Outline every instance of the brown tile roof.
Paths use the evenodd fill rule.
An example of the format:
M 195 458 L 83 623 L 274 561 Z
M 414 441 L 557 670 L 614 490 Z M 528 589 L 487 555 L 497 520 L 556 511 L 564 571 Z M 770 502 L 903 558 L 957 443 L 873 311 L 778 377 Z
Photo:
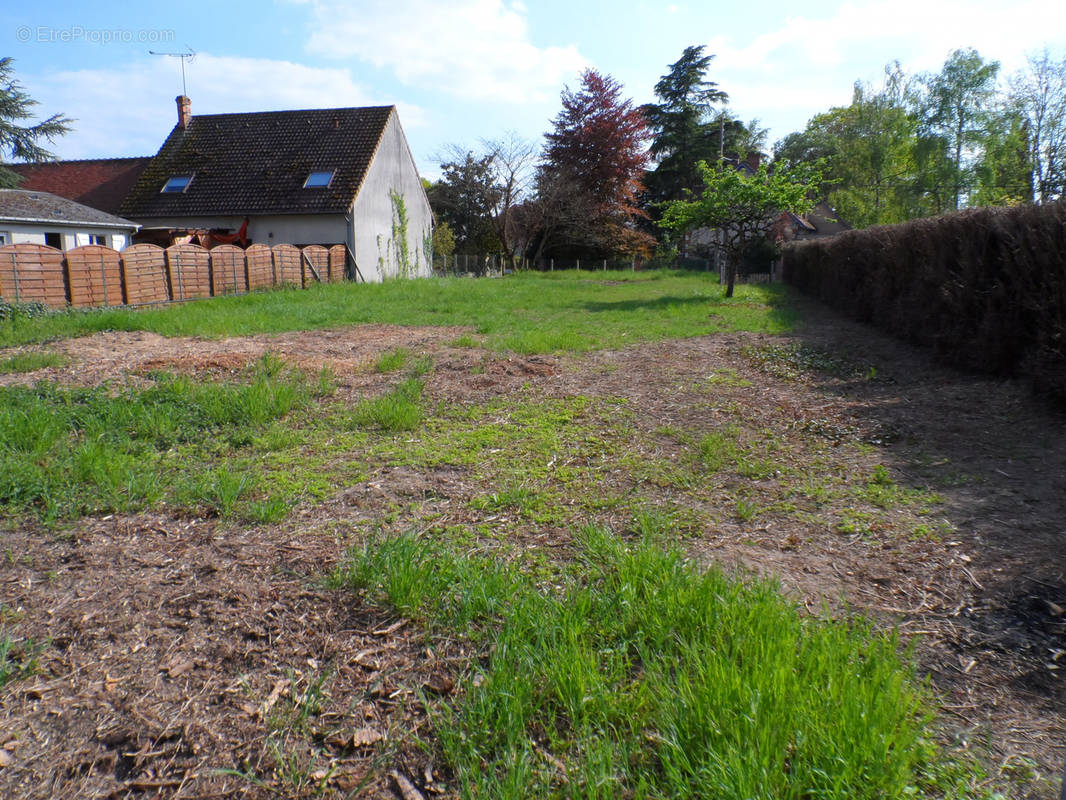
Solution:
M 123 200 L 135 184 L 145 166 L 151 161 L 151 155 L 137 158 L 116 158 L 60 161 L 35 164 L 10 164 L 4 165 L 21 176 L 20 189 L 48 192 L 111 214 L 117 214 Z
M 0 189 L 0 221 L 31 223 L 75 224 L 97 227 L 136 229 L 138 225 L 133 222 L 46 192 L 17 189 Z
M 131 218 L 279 213 L 345 213 L 359 190 L 394 107 L 393 106 L 225 114 L 193 116 L 187 129 L 176 126 L 122 205 L 120 213 Z M 328 188 L 303 188 L 304 182 L 312 170 L 336 171 Z M 171 176 L 194 175 L 185 192 L 161 193 L 161 189 Z

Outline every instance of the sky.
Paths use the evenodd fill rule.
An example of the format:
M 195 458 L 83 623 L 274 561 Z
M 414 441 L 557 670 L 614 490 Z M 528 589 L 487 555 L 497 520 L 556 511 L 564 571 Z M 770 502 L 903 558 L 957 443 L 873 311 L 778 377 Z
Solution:
M 269 0 L 259 2 L 93 3 L 38 0 L 0 9 L 0 55 L 11 55 L 16 79 L 34 100 L 41 118 L 58 112 L 74 119 L 73 131 L 55 142 L 51 151 L 63 159 L 154 155 L 176 122 L 175 96 L 182 92 L 182 59 L 157 53 L 195 52 L 185 64 L 185 87 L 195 114 L 370 105 L 396 105 L 418 167 L 430 179 L 439 175 L 439 158 L 454 148 L 477 149 L 480 141 L 513 134 L 538 143 L 559 110 L 563 86 L 576 88 L 586 67 L 613 76 L 636 105 L 655 101 L 653 86 L 688 45 L 704 45 L 714 57 L 708 76 L 729 94 L 729 114 L 769 129 L 769 144 L 802 127 L 815 114 L 849 102 L 855 81 L 879 83 L 887 63 L 898 59 L 908 73 L 938 70 L 952 50 L 972 46 L 986 59 L 1000 61 L 1004 75 L 1023 67 L 1027 56 L 1047 47 L 1054 56 L 1066 57 L 1066 2 L 1055 0 L 872 0 L 739 3 L 567 0 Z

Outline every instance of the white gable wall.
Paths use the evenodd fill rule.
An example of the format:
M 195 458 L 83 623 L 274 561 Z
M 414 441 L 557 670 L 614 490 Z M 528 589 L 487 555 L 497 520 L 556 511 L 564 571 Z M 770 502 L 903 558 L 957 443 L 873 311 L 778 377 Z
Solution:
M 431 254 L 432 212 L 397 115 L 394 111 L 385 128 L 376 154 L 372 161 L 353 206 L 352 225 L 353 250 L 358 268 L 364 280 L 377 282 L 389 277 L 425 277 L 432 274 Z M 406 236 L 401 235 L 406 219 Z

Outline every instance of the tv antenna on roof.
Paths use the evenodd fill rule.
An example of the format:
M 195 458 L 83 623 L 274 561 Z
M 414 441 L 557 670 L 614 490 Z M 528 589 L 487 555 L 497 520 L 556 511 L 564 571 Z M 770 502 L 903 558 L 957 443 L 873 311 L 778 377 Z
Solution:
M 187 52 L 174 53 L 166 52 L 159 52 L 148 50 L 149 54 L 160 56 L 175 57 L 181 59 L 181 64 L 183 88 L 182 92 L 183 96 L 187 96 L 185 72 L 185 60 L 187 59 L 191 62 L 197 53 L 187 46 Z

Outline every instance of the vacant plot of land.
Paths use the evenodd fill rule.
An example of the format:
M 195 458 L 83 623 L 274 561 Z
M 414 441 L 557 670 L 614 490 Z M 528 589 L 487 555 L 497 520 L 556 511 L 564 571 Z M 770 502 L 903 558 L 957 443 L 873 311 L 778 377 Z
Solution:
M 859 780 L 901 782 L 930 795 L 998 790 L 1017 797 L 1052 797 L 1064 753 L 1066 706 L 1066 537 L 1066 431 L 1061 415 L 1029 400 L 1023 388 L 935 367 L 921 354 L 783 293 L 748 294 L 729 306 L 689 277 L 636 290 L 583 275 L 571 295 L 550 293 L 560 338 L 547 329 L 462 312 L 462 282 L 449 282 L 432 321 L 454 327 L 368 324 L 208 339 L 164 336 L 135 327 L 1 351 L 2 360 L 30 351 L 53 354 L 0 376 L 7 393 L 48 380 L 48 390 L 18 397 L 20 413 L 71 419 L 48 447 L 27 440 L 37 472 L 5 475 L 0 491 L 6 512 L 0 583 L 0 793 L 12 797 L 452 796 L 475 783 L 462 754 L 472 752 L 494 779 L 519 781 L 535 796 L 614 796 L 636 787 L 611 783 L 657 754 L 648 781 L 684 779 L 682 721 L 653 716 L 654 696 L 632 693 L 643 671 L 625 662 L 629 718 L 649 712 L 637 752 L 599 748 L 594 682 L 571 690 L 579 705 L 519 728 L 518 749 L 468 750 L 470 699 L 489 689 L 500 672 L 485 638 L 494 630 L 495 595 L 524 596 L 527 579 L 537 598 L 580 597 L 619 540 L 639 555 L 641 541 L 679 548 L 690 564 L 779 577 L 784 593 L 812 619 L 864 615 L 910 644 L 939 716 L 930 728 L 954 766 L 939 775 L 920 765 L 915 778 L 865 773 Z M 766 796 L 784 796 L 807 751 L 793 738 L 769 759 L 781 773 L 753 785 Z M 426 602 L 475 595 L 484 585 L 496 586 L 463 623 Z M 172 425 L 128 411 L 154 392 L 165 398 Z M 374 547 L 396 541 L 434 545 L 411 560 Z M 611 617 L 597 602 L 628 603 L 622 591 L 584 599 L 598 620 Z M 482 754 L 492 751 L 526 766 L 514 775 Z M 221 388 L 206 399 L 199 386 L 262 386 L 249 394 Z M 607 639 L 598 639 L 599 673 L 610 674 Z M 508 577 L 470 578 L 484 562 Z M 529 607 L 547 621 L 557 611 L 533 598 Z M 493 282 L 467 282 L 483 304 Z M 503 296 L 536 291 L 501 282 Z M 28 327 L 8 337 L 40 341 Z M 670 325 L 648 330 L 653 315 Z M 601 754 L 597 766 L 577 750 Z

